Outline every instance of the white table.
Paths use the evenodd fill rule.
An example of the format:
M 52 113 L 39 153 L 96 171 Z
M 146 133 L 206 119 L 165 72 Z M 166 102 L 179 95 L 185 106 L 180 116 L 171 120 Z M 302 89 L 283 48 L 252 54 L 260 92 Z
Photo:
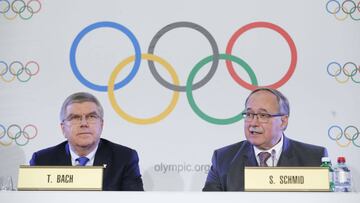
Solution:
M 320 192 L 93 192 L 71 191 L 0 191 L 0 203 L 27 203 L 31 202 L 38 203 L 64 203 L 77 202 L 82 201 L 79 203 L 97 203 L 112 202 L 116 203 L 120 202 L 125 203 L 136 202 L 147 203 L 145 202 L 163 203 L 174 203 L 178 202 L 185 203 L 191 202 L 202 203 L 244 202 L 249 203 L 261 202 L 278 203 L 294 203 L 301 202 L 308 203 L 312 202 L 335 203 L 360 203 L 360 193 L 342 193 Z

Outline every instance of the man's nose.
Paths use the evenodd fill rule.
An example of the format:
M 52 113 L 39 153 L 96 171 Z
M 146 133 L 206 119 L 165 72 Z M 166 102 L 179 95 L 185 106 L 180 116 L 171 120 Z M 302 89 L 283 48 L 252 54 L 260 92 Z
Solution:
M 88 126 L 88 124 L 87 117 L 84 115 L 82 115 L 82 117 L 81 121 L 80 126 Z

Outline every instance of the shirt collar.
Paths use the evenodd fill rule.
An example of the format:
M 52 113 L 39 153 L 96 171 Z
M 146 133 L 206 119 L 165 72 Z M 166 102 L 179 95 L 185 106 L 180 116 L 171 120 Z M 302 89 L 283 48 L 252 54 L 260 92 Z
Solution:
M 98 146 L 98 144 L 94 150 L 92 150 L 88 155 L 84 156 L 87 157 L 89 160 L 86 165 L 87 166 L 91 166 L 93 165 L 96 151 L 97 151 Z M 72 150 L 70 146 L 69 147 L 69 153 L 70 151 L 72 165 L 75 166 L 79 164 L 78 161 L 75 160 L 80 157 L 80 156 L 76 154 L 76 152 Z
M 280 141 L 275 145 L 271 148 L 267 150 L 263 150 L 258 148 L 254 145 L 253 146 L 254 151 L 257 162 L 260 166 L 260 161 L 258 155 L 261 152 L 270 152 L 268 153 L 272 154 L 273 158 L 269 158 L 267 161 L 268 166 L 276 166 L 280 157 L 281 153 L 282 153 L 282 149 L 284 140 L 284 135 L 282 135 Z M 272 153 L 273 149 L 275 151 Z M 274 162 L 274 163 L 271 162 L 275 161 Z

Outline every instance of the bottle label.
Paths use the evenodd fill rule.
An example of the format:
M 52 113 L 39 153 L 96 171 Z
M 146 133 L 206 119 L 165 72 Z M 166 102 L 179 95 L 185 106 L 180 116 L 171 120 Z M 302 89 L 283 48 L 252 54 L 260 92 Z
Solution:
M 345 171 L 340 171 L 338 174 L 338 181 L 341 183 L 347 182 L 348 181 L 347 174 Z

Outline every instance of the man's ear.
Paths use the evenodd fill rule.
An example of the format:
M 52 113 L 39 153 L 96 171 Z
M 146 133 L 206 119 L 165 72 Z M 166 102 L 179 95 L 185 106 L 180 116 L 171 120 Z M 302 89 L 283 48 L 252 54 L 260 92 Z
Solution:
M 66 135 L 65 130 L 65 126 L 63 122 L 61 123 L 60 123 L 62 131 L 64 137 L 67 138 Z
M 103 129 L 104 123 L 104 119 L 102 119 L 101 122 L 101 134 Z
M 281 117 L 281 122 L 282 120 L 281 126 L 284 132 L 286 129 L 288 124 L 288 120 L 289 116 L 287 115 Z

